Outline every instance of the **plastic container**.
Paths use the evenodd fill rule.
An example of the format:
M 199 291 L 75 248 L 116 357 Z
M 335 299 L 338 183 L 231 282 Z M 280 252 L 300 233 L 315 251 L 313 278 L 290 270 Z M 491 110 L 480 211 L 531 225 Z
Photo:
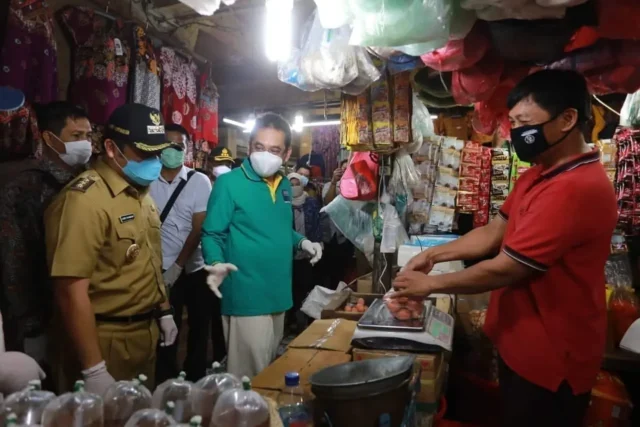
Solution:
M 108 388 L 104 396 L 104 411 L 105 427 L 123 427 L 136 411 L 151 408 L 152 404 L 152 397 L 151 392 L 142 384 L 147 378 L 141 374 L 138 378 L 131 381 L 121 381 L 117 382 Z
M 235 376 L 229 373 L 224 372 L 221 366 L 218 362 L 214 362 L 212 366 L 213 373 L 199 380 L 195 385 L 196 390 L 192 393 L 190 401 L 193 412 L 202 417 L 202 425 L 209 426 L 213 410 L 218 399 L 225 391 L 232 389 L 242 389 L 242 382 Z
M 21 391 L 9 395 L 2 406 L 2 415 L 0 419 L 8 424 L 10 414 L 16 415 L 18 424 L 29 425 L 40 425 L 42 422 L 42 415 L 47 404 L 52 401 L 56 397 L 54 393 L 42 390 L 40 380 L 31 380 L 27 388 Z
M 168 380 L 157 387 L 152 396 L 152 407 L 158 409 L 165 408 L 168 401 L 175 403 L 175 408 L 173 414 L 174 419 L 179 423 L 188 423 L 192 416 L 195 415 L 191 406 L 192 395 L 195 388 L 193 383 L 185 380 L 186 372 L 180 372 L 178 378 Z
M 66 393 L 54 399 L 45 407 L 42 418 L 42 423 L 43 427 L 103 427 L 104 423 L 104 416 L 103 401 L 101 397 L 95 394 L 89 393 L 84 391 L 84 381 L 77 381 L 74 387 L 74 393 Z
M 171 401 L 167 401 L 164 410 L 156 409 L 153 408 L 136 411 L 125 425 L 125 427 L 164 427 L 177 426 L 178 424 L 175 420 L 172 415 L 175 409 L 175 404 Z
M 268 404 L 258 393 L 251 390 L 251 385 L 250 380 L 246 377 L 242 377 L 243 388 L 240 390 L 235 389 L 224 392 L 219 398 L 215 406 L 212 416 L 211 422 L 209 427 L 270 427 L 270 413 Z
M 300 386 L 300 378 L 298 372 L 290 372 L 285 375 L 285 388 L 279 396 L 277 401 L 279 414 L 283 423 L 284 427 L 306 427 L 312 425 L 312 414 L 310 406 L 304 396 L 304 392 Z

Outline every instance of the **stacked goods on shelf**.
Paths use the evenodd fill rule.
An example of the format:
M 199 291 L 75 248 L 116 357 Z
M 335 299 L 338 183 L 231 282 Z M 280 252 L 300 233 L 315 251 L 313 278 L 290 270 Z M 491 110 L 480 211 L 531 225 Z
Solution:
M 516 181 L 523 173 L 531 167 L 531 164 L 523 161 L 518 158 L 515 152 L 511 155 L 511 168 L 510 187 L 509 191 L 512 191 Z
M 482 146 L 476 142 L 469 141 L 465 145 L 462 151 L 459 176 L 460 176 L 460 189 L 457 196 L 457 208 L 459 213 L 472 213 L 477 211 L 479 207 L 479 198 L 480 182 L 482 167 Z
M 428 224 L 424 231 L 427 234 L 433 234 L 452 231 L 455 215 L 455 203 L 460 186 L 460 181 L 459 170 L 461 166 L 462 149 L 464 148 L 464 141 L 451 137 L 445 137 L 442 143 L 441 153 L 439 163 L 437 170 L 436 181 L 430 210 Z
M 618 204 L 618 212 L 619 216 L 618 227 L 625 235 L 637 235 L 640 230 L 640 218 L 638 206 L 638 195 L 640 195 L 640 186 L 638 182 L 638 175 L 636 169 L 640 163 L 640 130 L 619 127 L 614 134 L 614 139 L 617 149 L 616 162 L 617 166 L 615 186 Z
M 491 190 L 491 162 L 492 156 L 490 147 L 482 147 L 481 166 L 481 171 L 479 183 L 478 202 L 478 209 L 473 216 L 473 227 L 475 228 L 487 225 L 489 221 L 490 198 Z
M 505 147 L 493 148 L 491 151 L 492 156 L 491 161 L 491 169 L 490 212 L 490 218 L 495 217 L 504 203 L 510 191 L 511 186 L 510 181 L 510 175 L 511 165 L 509 153 L 509 149 Z
M 420 184 L 413 189 L 413 196 L 414 200 L 408 210 L 409 235 L 420 235 L 424 233 L 428 223 L 431 204 L 433 198 L 443 138 L 441 137 L 425 137 L 424 142 L 420 149 L 414 156 L 414 161 L 416 164 L 416 169 L 420 175 Z
M 617 148 L 615 143 L 610 139 L 604 140 L 598 140 L 596 144 L 600 151 L 601 157 L 601 161 L 612 184 L 615 183 L 616 169 L 616 160 Z

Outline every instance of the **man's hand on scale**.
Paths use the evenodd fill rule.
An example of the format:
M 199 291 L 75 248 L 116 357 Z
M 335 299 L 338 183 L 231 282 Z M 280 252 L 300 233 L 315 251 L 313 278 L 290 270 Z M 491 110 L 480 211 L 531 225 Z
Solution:
M 435 278 L 438 276 L 431 276 L 419 271 L 402 270 L 398 275 L 394 281 L 393 284 L 395 291 L 390 297 L 394 299 L 403 297 L 416 298 L 425 298 L 434 292 Z

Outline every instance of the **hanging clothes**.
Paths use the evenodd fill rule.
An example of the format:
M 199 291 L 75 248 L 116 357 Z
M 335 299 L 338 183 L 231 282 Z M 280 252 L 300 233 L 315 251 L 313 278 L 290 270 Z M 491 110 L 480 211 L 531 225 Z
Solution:
M 73 69 L 72 80 L 69 91 L 69 100 L 85 108 L 92 123 L 100 125 L 106 124 L 111 113 L 118 107 L 127 102 L 127 93 L 131 52 L 129 38 L 122 22 L 118 20 L 114 21 L 97 14 L 92 9 L 84 7 L 69 7 L 62 12 L 61 17 L 62 23 L 68 32 L 71 40 L 73 53 Z
M 131 96 L 132 102 L 146 105 L 149 107 L 160 110 L 161 104 L 161 91 L 160 72 L 154 48 L 144 29 L 140 26 L 136 25 L 133 29 L 134 43 L 134 66 Z
M 162 70 L 163 85 L 162 98 L 162 112 L 166 123 L 173 123 L 183 126 L 191 135 L 195 135 L 197 127 L 197 98 L 196 79 L 197 67 L 193 61 L 180 57 L 172 48 L 162 47 L 160 55 Z
M 0 54 L 0 86 L 9 86 L 19 89 L 24 92 L 26 99 L 31 102 L 46 103 L 56 100 L 58 87 L 57 80 L 57 51 L 53 33 L 53 24 L 50 10 L 44 1 L 38 0 L 11 0 L 8 11 L 4 40 Z
M 209 73 L 203 73 L 200 77 L 200 88 L 197 125 L 195 136 L 195 141 L 201 142 L 200 149 L 209 152 L 212 148 L 216 147 L 219 141 L 218 128 L 218 102 L 219 94 L 216 86 L 211 78 Z
M 15 110 L 5 111 L 0 111 L 0 162 L 24 159 L 31 156 L 39 157 L 42 149 L 41 144 L 41 139 L 34 110 L 30 105 L 27 104 Z

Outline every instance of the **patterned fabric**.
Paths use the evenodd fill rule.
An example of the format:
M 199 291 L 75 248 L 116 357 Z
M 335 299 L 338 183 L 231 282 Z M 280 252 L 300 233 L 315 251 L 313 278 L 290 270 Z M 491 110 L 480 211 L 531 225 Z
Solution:
M 219 141 L 218 128 L 218 100 L 219 96 L 217 88 L 212 80 L 207 73 L 203 73 L 200 78 L 199 108 L 198 113 L 197 127 L 195 137 L 195 141 L 204 141 L 208 142 L 205 146 L 209 149 L 216 147 Z
M 62 22 L 69 33 L 73 47 L 73 56 L 74 60 L 72 81 L 68 100 L 85 108 L 92 123 L 99 124 L 105 124 L 113 110 L 127 102 L 127 90 L 131 52 L 127 34 L 121 21 L 112 21 L 97 14 L 91 9 L 84 7 L 69 7 L 62 12 L 61 16 Z
M 35 161 L 31 160 L 5 165 L 4 171 L 6 182 L 0 194 L 0 308 L 3 314 L 7 343 L 7 350 L 20 350 L 24 336 L 33 336 L 43 332 L 51 311 L 51 293 L 48 285 L 48 274 L 44 239 L 43 216 L 46 207 L 63 186 L 70 182 L 74 175 L 69 171 L 46 159 Z M 15 168 L 16 174 L 10 174 L 6 168 Z
M 134 60 L 135 64 L 132 94 L 132 101 L 136 103 L 140 103 L 159 110 L 161 105 L 160 102 L 161 93 L 160 72 L 153 46 L 144 29 L 140 26 L 135 26 L 133 29 L 136 51 Z
M 339 126 L 335 125 L 333 126 L 320 126 L 312 128 L 312 151 L 321 154 L 323 157 L 325 165 L 325 179 L 329 179 L 338 165 L 338 158 L 340 150 L 340 139 Z
M 24 0 L 12 0 L 9 8 L 4 41 L 0 54 L 0 86 L 9 86 L 22 90 L 29 102 L 47 103 L 57 99 L 57 56 L 56 45 L 53 34 L 53 24 L 49 8 L 42 1 Z
M 41 137 L 38 129 L 36 117 L 32 108 L 28 104 L 18 109 L 11 111 L 0 111 L 0 161 L 16 160 L 39 154 L 41 147 Z
M 322 231 L 320 217 L 321 204 L 315 197 L 307 197 L 304 204 L 298 207 L 294 207 L 294 228 L 298 232 L 302 234 L 308 239 L 313 242 L 322 242 Z M 294 257 L 295 260 L 304 259 L 308 257 L 303 251 L 297 251 Z M 295 227 L 297 220 L 301 215 L 304 227 Z
M 196 77 L 197 68 L 194 62 L 183 58 L 176 54 L 175 50 L 170 48 L 162 47 L 160 56 L 163 81 L 162 112 L 166 123 L 174 123 L 183 126 L 191 135 L 195 134 L 197 127 L 197 100 Z

